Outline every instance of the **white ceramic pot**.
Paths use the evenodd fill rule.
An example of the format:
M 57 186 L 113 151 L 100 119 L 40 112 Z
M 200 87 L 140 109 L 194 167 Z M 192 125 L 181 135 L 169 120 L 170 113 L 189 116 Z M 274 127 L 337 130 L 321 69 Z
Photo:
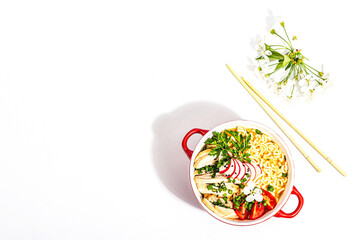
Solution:
M 217 126 L 210 130 L 199 129 L 197 128 L 190 130 L 185 136 L 182 142 L 182 146 L 185 152 L 190 159 L 189 174 L 192 189 L 196 198 L 201 206 L 212 216 L 222 222 L 233 225 L 240 226 L 245 226 L 257 224 L 265 221 L 274 216 L 277 217 L 292 218 L 296 216 L 302 208 L 304 201 L 302 196 L 294 186 L 294 164 L 293 159 L 288 147 L 278 134 L 264 125 L 250 121 L 238 120 L 236 121 L 227 122 Z M 280 147 L 284 153 L 288 162 L 288 182 L 285 190 L 281 198 L 274 209 L 265 213 L 264 215 L 257 219 L 253 220 L 248 220 L 234 221 L 223 218 L 213 212 L 204 205 L 201 199 L 201 195 L 196 186 L 194 179 L 194 160 L 195 158 L 204 146 L 204 142 L 209 138 L 212 137 L 212 131 L 220 132 L 226 129 L 230 129 L 238 126 L 242 126 L 242 127 L 259 129 L 262 132 L 269 135 Z M 289 198 L 291 194 L 296 195 L 299 201 L 298 205 L 292 213 L 286 213 L 281 210 Z M 194 134 L 199 134 L 203 135 L 193 151 L 187 147 L 187 140 Z

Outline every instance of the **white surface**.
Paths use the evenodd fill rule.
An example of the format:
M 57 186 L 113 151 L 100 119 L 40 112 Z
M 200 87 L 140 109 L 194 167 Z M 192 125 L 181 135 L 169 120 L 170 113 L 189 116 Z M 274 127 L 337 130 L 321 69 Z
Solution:
M 357 61 L 360 17 L 355 1 L 303 1 L 299 3 L 260 1 L 73 1 L 2 1 L 0 7 L 0 239 L 217 239 L 230 236 L 240 239 L 277 239 L 289 236 L 293 239 L 316 238 L 345 238 L 355 233 L 359 211 L 358 171 L 360 158 L 358 153 L 360 85 Z M 224 65 L 229 64 L 258 88 L 300 129 L 343 168 L 349 173 L 345 179 L 302 140 L 294 135 L 323 171 L 318 174 L 288 141 L 295 159 L 295 185 L 304 196 L 305 204 L 299 215 L 292 219 L 272 219 L 262 224 L 250 227 L 232 227 L 219 222 L 200 209 L 191 191 L 187 173 L 188 160 L 181 148 L 181 140 L 185 133 L 194 127 L 209 128 L 228 120 L 247 119 L 260 122 L 279 132 L 275 125 L 236 81 Z M 297 34 L 304 54 L 317 66 L 323 64 L 334 80 L 334 85 L 326 94 L 310 102 L 288 104 L 270 96 L 262 81 L 249 71 L 249 59 L 255 57 L 253 46 L 256 38 L 263 35 L 275 16 L 284 16 L 289 31 Z M 295 197 L 290 199 L 284 210 L 291 211 L 296 202 Z M 190 145 L 194 146 L 198 138 L 194 137 Z

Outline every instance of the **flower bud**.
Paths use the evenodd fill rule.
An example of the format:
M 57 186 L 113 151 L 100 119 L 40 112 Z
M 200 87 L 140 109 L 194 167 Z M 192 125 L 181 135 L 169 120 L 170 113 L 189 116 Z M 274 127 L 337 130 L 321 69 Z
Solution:
M 275 34 L 276 33 L 275 29 L 272 29 L 270 32 L 271 34 Z
M 283 20 L 280 24 L 283 28 L 285 25 Z
M 273 53 L 269 50 L 266 50 L 264 53 L 266 54 L 264 55 L 271 56 L 272 54 Z
M 297 40 L 297 36 L 293 36 L 292 40 Z

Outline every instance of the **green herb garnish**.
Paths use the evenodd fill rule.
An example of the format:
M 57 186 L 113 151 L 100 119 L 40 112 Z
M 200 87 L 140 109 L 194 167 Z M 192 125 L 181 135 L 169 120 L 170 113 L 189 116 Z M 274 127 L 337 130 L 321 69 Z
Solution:
M 267 191 L 272 192 L 274 191 L 274 187 L 273 186 L 269 184 L 267 187 Z
M 229 207 L 223 204 L 219 198 L 216 202 L 211 202 L 215 205 L 220 206 L 225 208 L 229 208 Z
M 249 153 L 243 153 L 252 146 L 250 146 L 251 135 L 244 136 L 237 131 L 230 130 L 226 130 L 222 132 L 213 132 L 213 136 L 205 141 L 205 145 L 211 145 L 215 146 L 209 153 L 209 155 L 214 156 L 218 159 L 221 154 L 223 158 L 228 158 L 232 155 L 243 162 L 251 162 L 250 155 Z M 230 147 L 231 144 L 234 147 Z

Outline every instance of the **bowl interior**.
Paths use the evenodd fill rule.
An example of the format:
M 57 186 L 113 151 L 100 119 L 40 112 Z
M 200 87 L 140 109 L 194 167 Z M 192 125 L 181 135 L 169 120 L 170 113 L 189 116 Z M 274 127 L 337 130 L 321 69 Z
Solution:
M 293 160 L 289 150 L 284 141 L 274 131 L 263 125 L 255 122 L 250 121 L 238 120 L 224 123 L 212 129 L 206 134 L 201 138 L 196 147 L 191 158 L 190 167 L 190 179 L 192 188 L 197 199 L 204 209 L 211 215 L 217 219 L 223 222 L 234 225 L 251 225 L 259 223 L 264 221 L 268 219 L 274 215 L 283 207 L 290 195 L 293 187 L 294 173 L 294 169 Z M 276 206 L 274 210 L 268 212 L 261 217 L 257 219 L 253 220 L 247 220 L 235 221 L 226 219 L 219 216 L 206 207 L 201 200 L 201 194 L 198 190 L 195 183 L 194 178 L 194 159 L 204 146 L 204 141 L 212 136 L 212 132 L 216 131 L 217 132 L 224 131 L 222 130 L 233 128 L 238 126 L 242 126 L 242 127 L 259 129 L 259 130 L 268 135 L 278 144 L 284 153 L 288 162 L 288 182 L 284 192 Z

